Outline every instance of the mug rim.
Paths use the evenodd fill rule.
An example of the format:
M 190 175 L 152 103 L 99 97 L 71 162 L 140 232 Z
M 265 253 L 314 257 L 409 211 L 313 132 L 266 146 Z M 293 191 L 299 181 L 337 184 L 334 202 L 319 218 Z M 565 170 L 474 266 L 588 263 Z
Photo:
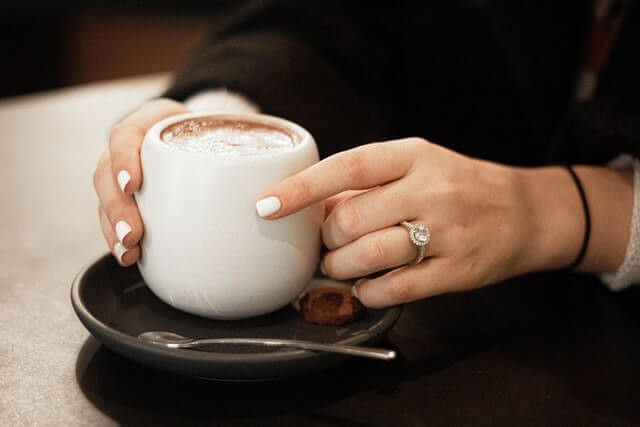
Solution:
M 151 142 L 156 146 L 173 153 L 180 153 L 181 155 L 213 159 L 232 162 L 243 161 L 250 161 L 254 159 L 262 159 L 276 157 L 280 157 L 287 154 L 292 154 L 302 150 L 307 149 L 309 145 L 315 142 L 310 132 L 298 124 L 283 118 L 276 116 L 258 113 L 252 114 L 222 113 L 204 110 L 202 111 L 183 113 L 167 117 L 155 123 L 147 132 L 143 141 L 144 144 Z M 235 120 L 246 121 L 258 124 L 268 125 L 285 128 L 300 137 L 299 141 L 294 142 L 293 147 L 284 150 L 280 150 L 273 152 L 266 152 L 247 155 L 235 155 L 223 156 L 212 153 L 206 153 L 183 150 L 181 150 L 163 142 L 160 135 L 169 126 L 184 120 L 201 118 L 205 117 L 214 117 L 223 120 Z

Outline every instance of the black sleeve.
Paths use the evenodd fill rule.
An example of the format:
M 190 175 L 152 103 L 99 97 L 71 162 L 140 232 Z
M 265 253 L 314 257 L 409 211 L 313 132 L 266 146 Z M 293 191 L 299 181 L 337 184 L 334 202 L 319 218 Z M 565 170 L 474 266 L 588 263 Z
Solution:
M 484 45 L 496 42 L 466 21 L 456 17 L 467 9 L 451 6 L 448 14 L 428 7 L 432 2 L 365 3 L 335 0 L 317 1 L 273 0 L 253 2 L 224 23 L 177 75 L 166 95 L 180 101 L 202 89 L 223 87 L 245 95 L 258 104 L 263 112 L 287 118 L 307 128 L 315 137 L 322 156 L 357 145 L 374 141 L 414 135 L 429 137 L 436 135 L 435 141 L 462 152 L 507 163 L 538 164 L 542 161 L 603 164 L 619 153 L 640 154 L 638 144 L 640 85 L 638 60 L 639 2 L 634 4 L 601 82 L 597 97 L 593 102 L 574 107 L 567 116 L 566 97 L 551 95 L 570 89 L 559 64 L 535 44 L 520 46 L 519 56 L 526 57 L 549 76 L 543 101 L 531 103 L 530 108 L 519 108 L 514 98 L 519 86 L 506 78 L 514 67 L 506 67 L 497 55 L 484 56 Z M 548 157 L 551 126 L 545 123 L 561 123 Z M 555 37 L 564 36 L 556 31 L 544 40 L 567 47 L 573 47 L 574 43 L 559 43 Z M 523 22 L 540 23 L 524 14 L 506 16 Z M 546 119 L 549 111 L 554 111 L 552 119 Z
M 630 154 L 636 157 L 640 157 L 640 113 L 638 97 L 629 95 L 616 95 L 618 96 L 603 97 L 573 107 L 564 125 L 556 136 L 553 148 L 552 158 L 554 162 L 602 165 L 622 153 Z
M 595 97 L 592 101 L 575 105 L 571 108 L 566 120 L 556 136 L 553 148 L 552 161 L 591 164 L 597 165 L 606 163 L 623 152 L 640 158 L 640 61 L 638 61 L 640 50 L 640 2 L 635 2 L 630 8 L 606 69 L 602 72 Z
M 387 114 L 382 110 L 391 103 L 385 102 L 385 87 L 391 87 L 389 68 L 392 58 L 388 58 L 386 45 L 392 42 L 383 14 L 374 7 L 366 7 L 342 1 L 308 2 L 296 1 L 271 1 L 250 4 L 246 13 L 215 33 L 177 75 L 165 95 L 180 101 L 202 89 L 221 87 L 246 95 L 260 106 L 262 112 L 287 118 L 304 126 L 314 135 L 323 156 L 346 148 L 386 137 L 388 133 Z

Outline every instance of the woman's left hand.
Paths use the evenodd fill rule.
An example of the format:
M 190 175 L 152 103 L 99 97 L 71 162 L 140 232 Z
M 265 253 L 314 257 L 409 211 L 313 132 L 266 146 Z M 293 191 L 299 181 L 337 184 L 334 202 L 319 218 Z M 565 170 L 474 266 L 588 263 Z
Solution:
M 336 154 L 269 188 L 262 197 L 278 197 L 280 209 L 266 218 L 271 220 L 286 216 L 326 198 L 326 219 L 322 228 L 323 240 L 329 251 L 322 261 L 323 270 L 331 277 L 338 279 L 358 278 L 389 269 L 393 270 L 373 279 L 362 279 L 356 283 L 355 293 L 367 307 L 383 307 L 411 301 L 441 293 L 472 289 L 540 268 L 543 261 L 535 253 L 541 248 L 535 237 L 539 226 L 526 188 L 522 187 L 520 169 L 467 157 L 419 138 L 369 144 Z M 410 240 L 408 230 L 399 224 L 404 220 L 425 225 L 430 229 L 431 241 L 426 247 L 425 258 L 418 264 L 412 264 L 418 250 Z M 568 248 L 579 247 L 580 226 L 578 220 L 577 231 L 569 230 L 578 242 L 570 242 Z M 557 262 L 570 262 L 570 256 Z

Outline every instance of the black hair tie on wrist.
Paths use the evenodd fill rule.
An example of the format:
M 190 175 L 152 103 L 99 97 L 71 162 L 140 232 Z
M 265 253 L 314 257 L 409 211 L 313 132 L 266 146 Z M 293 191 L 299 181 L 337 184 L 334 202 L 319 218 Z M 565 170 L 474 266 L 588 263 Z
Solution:
M 587 250 L 590 237 L 591 225 L 589 209 L 584 189 L 580 180 L 571 165 L 564 165 L 572 177 L 576 185 L 579 192 L 582 203 L 585 216 L 585 229 L 582 246 L 575 260 L 570 265 L 566 270 L 574 270 L 583 260 Z

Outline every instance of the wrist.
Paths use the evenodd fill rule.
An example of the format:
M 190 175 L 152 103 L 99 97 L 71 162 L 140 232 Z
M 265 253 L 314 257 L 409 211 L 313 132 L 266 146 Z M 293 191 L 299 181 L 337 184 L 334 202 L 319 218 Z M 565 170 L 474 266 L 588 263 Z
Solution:
M 616 271 L 623 261 L 629 240 L 631 217 L 633 209 L 633 173 L 629 170 L 616 170 L 609 168 L 583 165 L 574 167 L 575 171 L 579 176 L 585 191 L 591 214 L 591 237 L 584 260 L 576 269 L 587 272 L 611 272 Z
M 523 244 L 525 245 L 522 269 L 522 273 L 545 270 L 562 269 L 572 264 L 581 249 L 585 232 L 585 215 L 579 192 L 569 172 L 564 167 L 556 167 L 526 168 L 516 168 L 516 174 L 518 181 L 523 209 L 521 213 L 526 219 L 522 222 L 526 224 Z

